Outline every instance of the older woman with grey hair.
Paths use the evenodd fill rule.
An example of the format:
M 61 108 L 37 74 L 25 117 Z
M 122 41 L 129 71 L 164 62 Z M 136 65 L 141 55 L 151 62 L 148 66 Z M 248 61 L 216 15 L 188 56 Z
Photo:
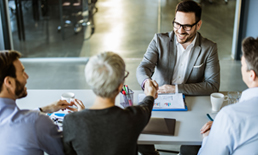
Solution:
M 130 74 L 125 69 L 125 64 L 122 58 L 118 54 L 111 52 L 104 52 L 91 58 L 85 68 L 85 74 L 86 80 L 96 95 L 96 98 L 93 104 L 89 109 L 85 109 L 81 111 L 69 114 L 64 119 L 63 125 L 64 141 L 65 154 L 98 155 L 137 155 L 137 140 L 139 135 L 147 124 L 150 118 L 154 100 L 157 96 L 157 92 L 158 84 L 154 81 L 149 80 L 149 81 L 145 83 L 145 90 L 144 92 L 146 96 L 144 100 L 137 106 L 131 106 L 124 109 L 115 106 L 115 98 L 123 88 L 125 78 Z

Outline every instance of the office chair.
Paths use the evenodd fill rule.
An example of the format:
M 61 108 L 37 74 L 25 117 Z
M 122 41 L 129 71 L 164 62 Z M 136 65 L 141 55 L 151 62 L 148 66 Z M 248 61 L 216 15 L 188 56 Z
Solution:
M 73 25 L 74 31 L 75 34 L 79 33 L 81 30 L 83 26 L 91 26 L 91 36 L 94 32 L 95 28 L 93 17 L 93 16 L 98 10 L 95 5 L 97 1 L 95 0 L 92 3 L 90 0 L 86 0 L 84 3 L 85 0 L 63 0 L 62 3 L 63 14 L 64 20 L 64 27 L 69 27 L 67 26 Z M 58 26 L 58 30 L 59 32 L 62 28 L 62 26 Z

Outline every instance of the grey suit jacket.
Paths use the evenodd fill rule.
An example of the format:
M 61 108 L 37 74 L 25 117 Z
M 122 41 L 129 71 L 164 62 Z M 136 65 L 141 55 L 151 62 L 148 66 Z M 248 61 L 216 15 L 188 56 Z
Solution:
M 217 45 L 211 41 L 207 39 L 202 37 L 200 33 L 197 32 L 197 36 L 195 44 L 189 56 L 189 60 L 184 81 L 183 84 L 179 84 L 178 87 L 179 92 L 188 95 L 208 95 L 214 92 L 218 92 L 220 84 L 220 69 L 217 50 Z M 138 67 L 136 73 L 137 79 L 140 86 L 147 79 L 151 79 L 156 80 L 160 87 L 161 85 L 167 84 L 171 85 L 175 65 L 177 56 L 176 37 L 173 32 L 155 34 L 153 39 L 150 43 L 144 56 L 142 61 Z

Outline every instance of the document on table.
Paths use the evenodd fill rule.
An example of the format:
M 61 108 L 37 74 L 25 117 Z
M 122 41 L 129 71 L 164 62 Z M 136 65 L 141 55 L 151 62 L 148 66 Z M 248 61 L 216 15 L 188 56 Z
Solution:
M 153 109 L 168 109 L 166 110 L 170 109 L 172 110 L 175 109 L 186 109 L 186 107 L 184 102 L 183 95 L 182 93 L 177 93 L 175 94 L 159 94 L 157 99 L 155 99 Z M 145 95 L 146 94 L 139 94 L 138 97 L 138 103 L 142 101 L 144 99 Z
M 47 114 L 54 123 L 55 124 L 60 128 L 58 129 L 62 131 L 63 129 L 63 120 L 65 115 L 69 113 L 67 111 L 69 110 L 63 111 L 59 110 L 58 112 L 50 113 Z

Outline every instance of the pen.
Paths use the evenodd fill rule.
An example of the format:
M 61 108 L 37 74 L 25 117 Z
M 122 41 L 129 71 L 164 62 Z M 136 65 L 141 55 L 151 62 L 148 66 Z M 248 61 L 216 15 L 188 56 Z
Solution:
M 124 90 L 127 95 L 127 93 L 126 88 L 124 84 Z
M 130 94 L 127 95 L 128 101 L 130 106 L 133 106 L 131 99 Z
M 130 93 L 128 85 L 125 85 L 126 91 L 127 89 L 127 94 L 129 94 Z
M 127 98 L 126 96 L 126 92 L 123 90 L 122 92 L 124 100 L 127 105 L 129 104 L 130 106 L 130 103 Z
M 126 91 L 123 91 L 124 97 L 125 95 L 127 102 L 128 100 L 127 104 L 128 102 L 131 107 L 133 105 L 131 100 L 130 93 L 129 94 L 130 90 L 128 90 L 128 88 L 129 87 L 125 86 L 127 89 L 126 88 L 127 92 L 126 94 Z
M 122 94 L 125 95 L 126 95 L 126 94 L 125 90 L 122 90 Z
M 206 114 L 209 120 L 212 121 L 213 121 L 212 117 L 208 114 Z
M 132 100 L 131 99 L 130 90 L 127 84 L 126 87 L 128 92 L 128 96 L 126 97 L 128 97 L 129 105 L 132 106 L 133 106 Z

